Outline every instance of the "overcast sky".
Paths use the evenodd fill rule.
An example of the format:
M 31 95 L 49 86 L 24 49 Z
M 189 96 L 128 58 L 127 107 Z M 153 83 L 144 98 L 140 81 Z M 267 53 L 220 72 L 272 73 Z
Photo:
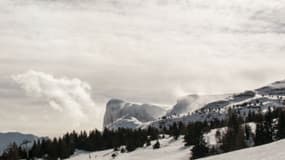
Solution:
M 209 94 L 238 92 L 247 89 L 253 89 L 274 81 L 285 79 L 285 0 L 0 0 L 0 125 L 1 131 L 18 131 L 53 136 L 75 129 L 82 129 L 101 128 L 106 102 L 111 98 L 120 98 L 133 102 L 152 103 L 170 106 L 174 104 L 177 98 L 186 94 Z

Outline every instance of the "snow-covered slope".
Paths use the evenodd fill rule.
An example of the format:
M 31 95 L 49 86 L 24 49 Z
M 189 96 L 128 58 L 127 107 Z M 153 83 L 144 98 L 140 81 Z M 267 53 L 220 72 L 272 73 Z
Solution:
M 7 133 L 0 133 L 0 153 L 2 153 L 10 144 L 14 142 L 18 145 L 21 145 L 24 141 L 28 141 L 32 143 L 34 140 L 38 139 L 38 137 L 31 134 L 24 134 L 17 132 L 9 132 Z
M 160 140 L 161 145 L 160 149 L 153 150 L 151 146 L 138 149 L 132 152 L 128 153 L 123 153 L 115 152 L 112 150 L 108 150 L 96 152 L 90 152 L 92 153 L 87 152 L 79 151 L 69 159 L 72 160 L 81 160 L 85 159 L 96 160 L 109 160 L 113 159 L 111 154 L 116 154 L 116 160 L 146 160 L 144 159 L 153 160 L 189 160 L 191 155 L 189 147 L 184 147 L 183 138 L 176 141 L 170 138 L 165 138 L 167 139 Z M 285 140 L 281 140 L 273 143 L 255 147 L 240 150 L 218 155 L 204 158 L 200 159 L 202 160 L 261 160 L 285 160 L 285 154 L 284 150 L 285 146 Z
M 87 152 L 79 152 L 70 158 L 70 160 L 82 160 L 86 159 L 95 160 L 109 160 L 113 159 L 111 154 L 115 154 L 117 155 L 115 159 L 116 160 L 147 160 L 145 159 L 152 160 L 188 160 L 190 156 L 190 148 L 188 147 L 184 147 L 183 139 L 182 138 L 176 141 L 171 138 L 166 138 L 161 140 L 160 139 L 161 148 L 159 149 L 153 150 L 152 146 L 141 148 L 139 148 L 133 152 L 125 153 L 114 152 L 113 150 L 108 150 L 96 152 L 89 153 Z M 153 144 L 156 142 L 154 141 L 151 143 Z
M 166 114 L 166 110 L 161 107 L 155 105 L 145 104 L 135 104 L 126 102 L 122 100 L 116 99 L 111 99 L 107 104 L 106 112 L 105 113 L 104 118 L 104 122 L 103 126 L 108 128 L 112 128 L 112 126 L 116 128 L 120 126 L 121 127 L 126 127 L 126 128 L 130 127 L 133 128 L 138 126 L 134 124 L 139 124 L 145 122 L 153 121 Z M 114 125 L 119 123 L 119 126 Z M 127 122 L 125 126 L 124 122 Z
M 115 121 L 114 122 L 109 124 L 108 126 L 107 124 L 107 128 L 110 129 L 115 130 L 119 128 L 129 128 L 134 129 L 144 126 L 142 125 L 146 124 L 138 120 L 134 117 L 128 117 L 124 118 L 125 117 L 121 118 L 120 118 Z
M 284 150 L 285 146 L 285 140 L 281 140 L 273 143 L 260 146 L 256 147 L 249 148 L 241 150 L 231 152 L 219 155 L 218 155 L 200 159 L 202 160 L 247 160 L 284 160 L 285 158 L 285 154 Z
M 262 87 L 258 89 L 255 90 L 260 94 L 267 95 L 283 95 L 284 97 L 285 93 L 285 80 L 281 81 L 277 81 L 269 85 Z

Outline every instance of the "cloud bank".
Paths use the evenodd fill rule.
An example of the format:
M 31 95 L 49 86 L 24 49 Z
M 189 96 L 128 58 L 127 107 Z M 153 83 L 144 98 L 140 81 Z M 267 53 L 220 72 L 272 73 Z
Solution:
M 285 47 L 285 0 L 119 0 L 0 0 L 0 104 L 1 108 L 0 113 L 1 121 L 0 126 L 1 130 L 21 130 L 43 134 L 58 134 L 60 129 L 71 130 L 76 128 L 68 124 L 72 114 L 66 114 L 66 120 L 58 124 L 62 117 L 59 113 L 67 113 L 67 109 L 58 98 L 43 95 L 42 91 L 36 94 L 29 92 L 30 97 L 25 96 L 15 84 L 11 84 L 10 75 L 16 75 L 32 69 L 34 70 L 77 78 L 89 82 L 93 89 L 91 93 L 96 105 L 95 109 L 101 109 L 98 116 L 88 111 L 84 111 L 87 107 L 64 91 L 74 106 L 80 106 L 76 113 L 89 118 L 89 124 L 81 122 L 88 128 L 101 128 L 102 119 L 93 117 L 103 117 L 106 103 L 110 98 L 118 98 L 134 102 L 151 103 L 167 105 L 173 105 L 179 97 L 188 94 L 209 94 L 238 92 L 244 89 L 253 89 L 277 80 L 284 79 L 285 57 L 284 51 Z M 49 115 L 50 126 L 41 125 L 41 114 Z M 50 107 L 39 107 L 44 103 L 34 102 L 39 99 L 44 99 L 45 104 L 51 103 Z M 22 115 L 26 117 L 26 122 L 16 118 Z M 42 108 L 47 109 L 46 113 Z M 57 80 L 61 79 L 52 77 Z
M 57 78 L 50 74 L 34 71 L 32 70 L 25 73 L 20 74 L 12 76 L 12 78 L 25 92 L 29 96 L 35 97 L 36 98 L 40 98 L 46 101 L 52 109 L 68 116 L 73 119 L 76 125 L 80 125 L 80 123 L 88 120 L 88 116 L 86 114 L 90 109 L 94 109 L 95 105 L 90 95 L 91 88 L 88 83 L 75 78 L 74 79 L 62 78 Z

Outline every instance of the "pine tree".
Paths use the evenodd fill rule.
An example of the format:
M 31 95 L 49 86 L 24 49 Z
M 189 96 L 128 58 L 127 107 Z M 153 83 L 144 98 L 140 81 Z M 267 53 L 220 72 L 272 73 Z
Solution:
M 268 133 L 268 129 L 266 127 L 264 123 L 259 123 L 256 125 L 256 129 L 255 144 L 256 146 L 268 143 L 270 143 L 272 140 L 271 134 Z
M 228 152 L 230 151 L 239 149 L 244 148 L 246 147 L 245 138 L 245 133 L 244 129 L 241 124 L 242 120 L 238 117 L 236 113 L 231 110 L 230 109 L 228 115 L 229 113 L 228 127 L 226 132 L 222 139 L 222 143 L 221 148 L 224 152 Z
M 273 133 L 274 129 L 272 123 L 273 125 L 273 115 L 271 109 L 272 108 L 268 108 L 268 112 L 265 115 L 264 129 L 266 130 L 264 130 L 265 134 L 265 143 L 269 143 L 273 141 Z
M 198 123 L 195 125 L 198 130 L 198 133 L 197 131 L 196 136 L 197 136 L 194 141 L 190 142 L 195 146 L 191 149 L 192 154 L 191 159 L 195 159 L 207 156 L 209 153 L 209 148 L 208 148 L 204 139 L 203 125 L 199 126 L 201 125 Z
M 221 130 L 217 130 L 215 136 L 217 143 L 221 143 L 222 141 L 222 135 L 220 131 Z
M 153 144 L 153 149 L 159 149 L 160 147 L 160 143 L 158 139 L 154 145 Z
M 209 153 L 209 149 L 206 144 L 206 142 L 202 139 L 200 139 L 200 142 L 191 149 L 192 155 L 192 157 L 190 158 L 194 159 L 201 158 L 207 156 Z
M 171 132 L 173 133 L 171 133 L 175 140 L 177 140 L 180 134 L 180 131 L 176 123 L 174 123 L 171 128 Z
M 281 112 L 280 112 L 278 117 L 277 132 L 277 137 L 278 139 L 282 139 L 285 138 L 285 112 L 283 111 Z
M 200 122 L 198 122 L 188 125 L 184 138 L 185 144 L 187 146 L 198 144 L 200 139 L 199 138 L 200 135 L 205 132 L 205 128 L 206 128 L 205 124 L 204 124 Z

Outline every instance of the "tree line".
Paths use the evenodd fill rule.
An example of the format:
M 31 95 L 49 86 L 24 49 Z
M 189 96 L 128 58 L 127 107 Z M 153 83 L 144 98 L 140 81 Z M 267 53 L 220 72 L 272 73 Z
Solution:
M 169 126 L 161 126 L 158 128 L 150 127 L 146 129 L 128 129 L 120 128 L 116 130 L 111 130 L 105 129 L 101 131 L 95 129 L 87 133 L 86 131 L 66 133 L 62 137 L 50 139 L 50 138 L 39 139 L 33 143 L 32 147 L 28 149 L 12 143 L 0 157 L 1 160 L 32 159 L 40 158 L 50 160 L 69 158 L 76 150 L 95 151 L 110 149 L 124 153 L 133 151 L 140 147 L 150 146 L 152 141 L 156 142 L 152 146 L 154 150 L 160 147 L 159 140 L 165 136 L 163 135 L 170 135 L 176 140 L 181 136 L 184 138 L 185 146 L 192 146 L 190 159 L 195 159 L 216 154 L 223 153 L 248 147 L 261 145 L 285 138 L 285 111 L 281 109 L 269 108 L 268 107 L 267 112 L 257 111 L 259 112 L 249 111 L 246 115 L 238 110 L 232 109 L 228 110 L 227 118 L 224 120 L 220 120 L 216 119 L 209 122 L 208 121 L 185 124 L 181 122 L 175 123 Z M 213 129 L 216 129 L 216 136 L 217 145 L 211 146 L 205 141 L 205 134 Z M 248 125 L 249 122 L 253 122 L 257 125 L 255 131 L 251 130 L 254 129 Z M 223 131 L 216 128 L 227 128 Z
M 226 124 L 224 127 L 225 129 L 223 133 L 218 129 L 215 136 L 217 144 L 212 146 L 206 143 L 204 135 L 209 132 L 211 127 L 204 123 L 199 122 L 191 124 L 186 133 L 185 138 L 185 145 L 190 146 L 194 146 L 191 150 L 191 159 L 195 159 L 204 157 L 216 154 L 219 154 L 241 149 L 249 147 L 257 146 L 269 143 L 285 138 L 285 111 L 282 109 L 268 108 L 264 114 L 261 110 L 258 112 L 249 112 L 247 117 L 235 110 L 228 110 L 228 116 L 227 121 L 222 122 Z M 249 121 L 256 125 L 255 130 L 249 126 Z

